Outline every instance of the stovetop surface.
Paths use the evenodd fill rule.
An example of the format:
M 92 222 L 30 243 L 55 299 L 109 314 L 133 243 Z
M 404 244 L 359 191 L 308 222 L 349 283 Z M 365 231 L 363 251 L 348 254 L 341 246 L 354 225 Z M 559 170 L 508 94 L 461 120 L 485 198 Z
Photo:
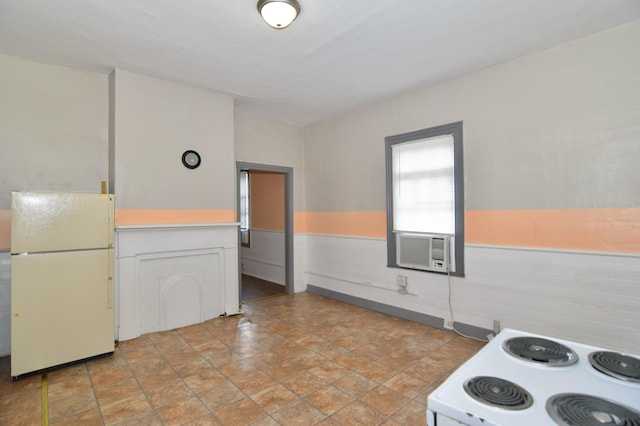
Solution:
M 490 342 L 456 371 L 428 397 L 428 409 L 470 425 L 495 426 L 526 425 L 555 425 L 545 408 L 548 399 L 557 394 L 568 393 L 577 393 L 598 396 L 636 410 L 640 412 L 640 384 L 610 377 L 593 368 L 589 361 L 589 354 L 602 348 L 550 337 L 505 328 Z M 507 410 L 503 408 L 490 406 L 472 399 L 464 390 L 464 382 L 476 376 L 492 376 L 510 381 L 526 389 L 533 397 L 533 402 L 530 407 L 522 410 Z M 528 336 L 550 339 L 570 347 L 578 356 L 578 362 L 564 366 L 550 366 L 519 359 L 507 353 L 502 347 L 503 342 L 511 337 Z

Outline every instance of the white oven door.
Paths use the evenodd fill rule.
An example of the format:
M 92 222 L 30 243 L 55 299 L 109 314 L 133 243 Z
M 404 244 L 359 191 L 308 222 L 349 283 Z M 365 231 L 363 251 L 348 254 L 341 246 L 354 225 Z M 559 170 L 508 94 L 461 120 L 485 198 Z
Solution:
M 458 421 L 450 418 L 441 414 L 439 414 L 429 410 L 427 410 L 427 426 L 459 426 L 461 425 L 466 426 L 467 424 Z

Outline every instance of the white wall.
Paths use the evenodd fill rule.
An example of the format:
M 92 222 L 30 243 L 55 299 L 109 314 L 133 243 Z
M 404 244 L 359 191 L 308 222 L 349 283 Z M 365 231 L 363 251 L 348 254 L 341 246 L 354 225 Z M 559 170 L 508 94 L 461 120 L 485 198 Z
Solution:
M 128 340 L 150 332 L 162 331 L 197 323 L 225 314 L 232 315 L 239 313 L 239 307 L 237 226 L 231 224 L 181 225 L 127 226 L 118 228 L 116 249 L 117 267 L 117 284 L 116 337 L 120 340 Z
M 0 209 L 9 209 L 9 190 L 100 191 L 100 182 L 107 178 L 107 137 L 108 85 L 107 76 L 80 72 L 66 68 L 33 63 L 0 54 L 0 94 L 0 171 Z
M 235 210 L 235 180 L 233 118 L 233 99 L 226 95 L 137 74 L 117 69 L 112 78 L 114 126 L 113 139 L 115 184 L 113 190 L 116 195 L 116 210 L 142 209 L 159 210 L 224 210 Z M 181 161 L 182 153 L 189 149 L 196 150 L 201 155 L 202 163 L 199 168 L 191 170 L 184 167 Z
M 293 188 L 294 224 L 294 232 L 296 227 L 296 214 L 303 211 L 305 202 L 304 163 L 304 157 L 303 128 L 276 121 L 257 113 L 250 108 L 236 104 L 235 111 L 235 151 L 236 161 L 264 164 L 293 168 Z M 297 232 L 294 236 L 294 291 L 298 292 L 306 290 L 306 280 L 305 276 L 306 258 L 305 236 Z
M 465 249 L 467 273 L 465 278 L 386 267 L 386 241 L 381 239 L 310 235 L 307 237 L 308 255 L 308 284 L 336 292 L 443 319 L 446 323 L 452 320 L 449 302 L 450 296 L 454 322 L 477 326 L 489 330 L 493 330 L 493 320 L 500 321 L 502 328 L 512 328 L 569 339 L 640 354 L 640 340 L 638 304 L 640 293 L 637 283 L 640 276 L 640 256 L 623 254 L 574 252 L 551 250 L 468 245 Z M 407 276 L 408 294 L 399 294 L 396 282 L 397 275 Z
M 635 22 L 365 108 L 334 120 L 305 128 L 306 188 L 306 211 L 385 211 L 384 137 L 459 120 L 464 121 L 465 210 L 472 211 L 551 209 L 566 211 L 574 209 L 631 208 L 626 229 L 640 227 L 640 185 L 640 143 L 640 22 Z M 514 327 L 640 353 L 640 254 L 597 253 L 508 247 L 497 248 L 469 245 L 465 248 L 466 278 L 451 278 L 451 297 L 456 321 L 492 330 L 492 320 L 500 320 L 503 327 Z M 309 284 L 326 289 L 451 320 L 449 309 L 449 282 L 446 276 L 386 268 L 385 239 L 307 235 Z M 409 296 L 394 294 L 396 274 L 409 275 Z
M 80 192 L 99 192 L 103 181 L 107 181 L 107 119 L 108 97 L 106 76 L 75 71 L 67 68 L 37 64 L 0 54 L 0 171 L 0 213 L 10 210 L 10 192 L 16 190 L 48 190 Z M 0 249 L 8 248 L 8 222 L 0 219 Z
M 33 63 L 0 54 L 0 275 L 0 356 L 10 353 L 10 256 L 8 251 L 10 243 L 10 192 L 16 190 L 48 190 L 78 192 L 99 192 L 103 181 L 107 181 L 107 136 L 108 82 L 106 76 L 76 71 L 67 68 Z
M 117 337 L 123 340 L 134 338 L 142 334 L 199 322 L 223 314 L 236 314 L 239 310 L 237 225 L 234 218 L 235 202 L 235 178 L 233 124 L 233 99 L 226 95 L 120 70 L 114 70 L 111 76 L 111 156 L 113 163 L 112 178 L 116 202 L 117 260 Z M 197 169 L 187 169 L 181 162 L 183 151 L 194 149 L 200 154 L 202 162 Z M 125 214 L 130 211 L 143 211 L 142 223 L 128 223 Z
M 282 285 L 286 285 L 285 272 L 285 232 L 269 230 L 252 229 L 250 247 L 241 247 L 241 269 L 242 273 L 268 281 Z
M 640 115 L 639 50 L 640 20 L 632 23 L 433 86 L 365 108 L 339 118 L 305 128 L 306 211 L 385 210 L 384 137 L 458 121 L 464 121 L 465 206 L 466 210 L 620 207 L 639 207 L 640 201 L 637 161 L 640 152 L 638 123 Z
M 0 54 L 0 171 L 0 251 L 9 249 L 9 195 L 11 190 L 46 190 L 84 192 L 100 192 L 100 182 L 109 180 L 111 192 L 116 191 L 116 208 L 153 211 L 174 210 L 228 212 L 232 223 L 235 206 L 235 180 L 233 126 L 233 99 L 228 96 L 122 71 L 112 76 L 110 92 L 109 76 L 76 71 L 66 68 L 33 63 Z M 10 283 L 9 252 L 2 251 L 0 263 L 0 356 L 10 352 Z M 224 263 L 233 275 L 224 275 L 225 280 L 237 288 L 237 256 L 228 254 L 227 250 L 237 250 L 236 245 L 225 240 L 218 243 L 213 238 L 206 247 L 222 248 L 227 258 Z M 203 165 L 194 172 L 186 169 L 181 163 L 181 156 L 185 149 L 196 149 L 202 154 Z
M 302 127 L 288 124 L 271 119 L 241 104 L 236 103 L 234 110 L 235 147 L 235 157 L 236 161 L 256 163 L 294 168 L 294 212 L 304 211 L 304 187 L 304 131 Z

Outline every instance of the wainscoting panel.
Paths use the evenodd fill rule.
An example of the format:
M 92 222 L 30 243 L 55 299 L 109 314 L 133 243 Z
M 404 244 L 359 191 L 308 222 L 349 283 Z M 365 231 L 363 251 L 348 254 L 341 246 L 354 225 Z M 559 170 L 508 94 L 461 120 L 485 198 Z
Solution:
M 441 274 L 386 267 L 386 244 L 384 239 L 307 235 L 307 285 L 444 319 L 445 328 L 451 328 L 451 322 L 492 330 L 494 320 L 500 321 L 502 328 L 513 328 L 640 354 L 640 255 L 634 254 L 602 253 L 469 245 L 465 247 L 466 277 L 451 277 Z M 407 276 L 407 294 L 398 293 L 397 275 Z
M 237 237 L 237 224 L 214 225 L 146 226 L 117 227 L 117 265 L 116 300 L 117 336 L 119 340 L 127 340 L 146 333 L 171 329 L 201 322 L 222 315 L 231 315 L 239 313 L 239 295 Z
M 285 233 L 280 231 L 256 230 L 251 230 L 251 242 L 250 247 L 241 247 L 241 255 L 242 273 L 285 286 Z
M 202 250 L 171 252 L 141 255 L 137 257 L 141 294 L 145 296 L 140 298 L 140 332 L 143 334 L 159 330 L 167 330 L 200 322 L 224 314 L 223 279 L 221 272 L 223 254 L 221 249 L 215 250 Z

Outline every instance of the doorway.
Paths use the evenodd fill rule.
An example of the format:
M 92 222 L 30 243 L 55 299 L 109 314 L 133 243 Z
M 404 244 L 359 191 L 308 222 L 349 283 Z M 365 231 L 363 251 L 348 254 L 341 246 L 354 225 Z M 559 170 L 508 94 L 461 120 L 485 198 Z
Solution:
M 236 162 L 237 182 L 237 220 L 242 224 L 238 241 L 242 243 L 238 251 L 239 278 L 239 301 L 243 303 L 279 294 L 290 294 L 294 292 L 293 277 L 293 168 L 245 162 Z M 256 220 L 255 225 L 249 219 L 253 214 Z M 255 181 L 252 188 L 251 180 Z M 252 207 L 252 197 L 255 203 Z

